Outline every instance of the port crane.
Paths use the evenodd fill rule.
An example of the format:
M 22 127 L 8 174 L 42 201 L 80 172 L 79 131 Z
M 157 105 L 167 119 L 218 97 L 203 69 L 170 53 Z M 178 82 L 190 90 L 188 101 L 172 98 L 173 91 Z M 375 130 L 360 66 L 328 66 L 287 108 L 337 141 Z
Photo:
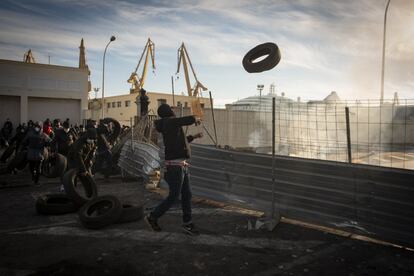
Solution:
M 183 42 L 181 46 L 179 47 L 177 55 L 177 70 L 176 74 L 179 74 L 181 65 L 181 62 L 183 68 L 186 85 L 188 96 L 193 97 L 195 97 L 200 96 L 202 91 L 206 91 L 207 89 L 205 86 L 200 83 L 197 77 L 194 69 L 188 54 L 188 52 Z M 190 78 L 188 70 L 188 65 L 190 65 L 190 68 L 192 73 L 195 80 L 195 84 L 192 88 L 190 81 Z
M 131 84 L 130 94 L 131 93 L 138 93 L 144 86 L 146 76 L 147 72 L 147 68 L 149 57 L 151 57 L 153 73 L 155 69 L 155 45 L 151 40 L 149 37 L 141 55 L 137 65 L 134 72 L 131 73 L 131 75 L 127 81 L 127 82 Z M 145 56 L 144 62 L 141 75 L 140 78 L 137 73 L 142 61 L 144 57 Z
M 36 63 L 33 55 L 31 49 L 29 49 L 24 55 L 23 62 L 28 63 Z
M 188 96 L 193 98 L 191 101 L 191 114 L 201 119 L 203 118 L 203 112 L 200 101 L 199 97 L 202 95 L 202 91 L 206 91 L 207 89 L 198 79 L 197 77 L 186 48 L 184 43 L 184 41 L 178 49 L 177 58 L 177 70 L 176 74 L 179 74 L 181 65 L 182 63 L 186 85 Z M 215 145 L 217 146 L 217 136 L 215 131 L 215 135 L 216 139 L 214 139 L 208 130 L 202 122 L 201 124 L 204 130 L 208 135 Z M 190 66 L 191 72 L 193 76 L 196 84 L 192 87 L 190 82 L 190 78 L 188 65 Z M 214 130 L 215 130 L 215 125 L 214 118 L 213 116 Z M 212 113 L 214 117 L 214 113 L 212 109 Z M 211 104 L 212 102 L 210 93 L 210 95 Z M 187 134 L 188 127 L 186 131 Z

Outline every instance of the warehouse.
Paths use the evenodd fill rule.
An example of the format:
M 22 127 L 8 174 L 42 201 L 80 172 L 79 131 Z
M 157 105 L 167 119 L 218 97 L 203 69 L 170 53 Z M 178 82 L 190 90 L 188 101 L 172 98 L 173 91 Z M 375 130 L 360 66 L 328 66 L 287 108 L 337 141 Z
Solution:
M 69 118 L 72 123 L 81 123 L 85 116 L 88 103 L 88 93 L 90 85 L 88 80 L 89 76 L 89 70 L 84 61 L 84 57 L 83 40 L 80 47 L 81 53 L 79 67 L 68 67 L 55 65 L 31 63 L 32 62 L 4 60 L 0 58 L 0 126 L 9 117 L 13 124 L 24 123 L 30 120 L 43 121 L 47 118 L 54 119 L 56 118 L 63 119 Z

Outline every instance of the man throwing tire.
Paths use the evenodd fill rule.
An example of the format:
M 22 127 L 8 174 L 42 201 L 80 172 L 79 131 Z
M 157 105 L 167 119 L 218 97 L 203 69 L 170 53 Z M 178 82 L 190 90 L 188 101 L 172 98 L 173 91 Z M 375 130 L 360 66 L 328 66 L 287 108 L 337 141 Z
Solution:
M 166 169 L 164 177 L 169 187 L 169 195 L 149 214 L 144 219 L 153 231 L 162 231 L 157 222 L 160 217 L 171 207 L 181 193 L 183 218 L 183 230 L 190 235 L 197 235 L 198 233 L 192 221 L 191 206 L 191 191 L 188 174 L 188 165 L 187 160 L 191 155 L 189 143 L 195 139 L 202 137 L 202 132 L 195 135 L 185 136 L 182 126 L 187 126 L 200 123 L 200 119 L 193 116 L 189 116 L 176 118 L 174 113 L 168 104 L 161 104 L 158 109 L 157 113 L 161 119 L 155 121 L 155 126 L 158 132 L 162 133 L 165 150 L 165 165 Z

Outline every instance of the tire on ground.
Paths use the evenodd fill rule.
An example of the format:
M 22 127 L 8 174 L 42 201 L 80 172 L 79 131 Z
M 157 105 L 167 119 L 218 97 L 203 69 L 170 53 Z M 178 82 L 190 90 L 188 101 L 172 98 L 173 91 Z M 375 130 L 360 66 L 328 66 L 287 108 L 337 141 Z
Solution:
M 122 212 L 121 216 L 117 222 L 118 223 L 126 223 L 130 222 L 137 221 L 143 218 L 144 215 L 143 206 L 138 205 L 138 206 L 131 203 L 123 203 L 122 206 Z
M 23 150 L 23 151 L 18 152 L 13 159 L 9 162 L 7 169 L 9 172 L 13 171 L 15 168 L 19 170 L 23 170 L 26 166 L 28 162 L 27 159 L 27 150 Z
M 36 209 L 37 213 L 45 215 L 57 215 L 70 213 L 77 212 L 78 208 L 72 199 L 63 193 L 58 194 L 49 194 L 40 196 L 36 201 Z
M 86 228 L 93 229 L 98 229 L 117 222 L 120 218 L 123 210 L 121 202 L 114 196 L 110 195 L 98 197 L 88 202 L 80 209 L 78 213 L 81 224 Z
M 6 162 L 13 153 L 15 149 L 15 146 L 13 145 L 11 145 L 7 147 L 1 156 L 0 159 L 1 162 Z
M 88 174 L 87 176 L 83 177 L 78 177 L 76 169 L 71 169 L 64 174 L 63 179 L 63 184 L 66 194 L 74 201 L 77 206 L 81 207 L 87 202 L 97 197 L 97 186 L 95 182 L 92 177 Z M 75 186 L 81 184 L 85 191 L 86 197 L 82 195 L 77 192 Z
M 67 165 L 67 161 L 66 157 L 58 153 L 56 153 L 51 156 L 46 160 L 42 163 L 42 174 L 46 177 L 50 178 L 54 178 L 62 176 L 66 170 Z
M 280 62 L 281 56 L 280 51 L 278 47 L 275 43 L 268 42 L 268 43 L 261 44 L 255 47 L 248 52 L 244 57 L 242 63 L 245 70 L 250 73 L 256 73 L 265 71 L 269 70 L 273 68 Z M 257 62 L 253 62 L 258 58 L 267 55 L 267 57 Z

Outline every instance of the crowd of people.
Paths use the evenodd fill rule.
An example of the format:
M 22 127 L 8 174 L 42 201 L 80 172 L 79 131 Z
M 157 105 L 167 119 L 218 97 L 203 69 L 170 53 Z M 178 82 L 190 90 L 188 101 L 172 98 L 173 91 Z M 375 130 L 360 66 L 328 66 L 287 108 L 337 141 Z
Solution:
M 66 157 L 67 161 L 67 169 L 76 168 L 79 175 L 93 174 L 100 169 L 103 169 L 105 177 L 108 177 L 112 167 L 112 155 L 110 150 L 114 141 L 109 142 L 108 138 L 111 134 L 113 125 L 104 120 L 97 122 L 92 120 L 88 120 L 86 126 L 74 124 L 73 126 L 68 118 L 62 123 L 58 118 L 52 121 L 48 119 L 36 122 L 30 121 L 26 124 L 19 124 L 14 131 L 12 123 L 8 118 L 1 129 L 0 142 L 0 147 L 6 147 L 11 153 L 11 148 L 17 157 L 18 154 L 24 154 L 27 159 L 34 184 L 38 185 L 40 176 L 42 171 L 42 163 L 49 158 L 56 154 L 60 154 Z M 12 167 L 8 169 L 10 173 L 16 173 L 17 169 Z M 3 155 L 1 161 L 5 163 L 8 157 Z

